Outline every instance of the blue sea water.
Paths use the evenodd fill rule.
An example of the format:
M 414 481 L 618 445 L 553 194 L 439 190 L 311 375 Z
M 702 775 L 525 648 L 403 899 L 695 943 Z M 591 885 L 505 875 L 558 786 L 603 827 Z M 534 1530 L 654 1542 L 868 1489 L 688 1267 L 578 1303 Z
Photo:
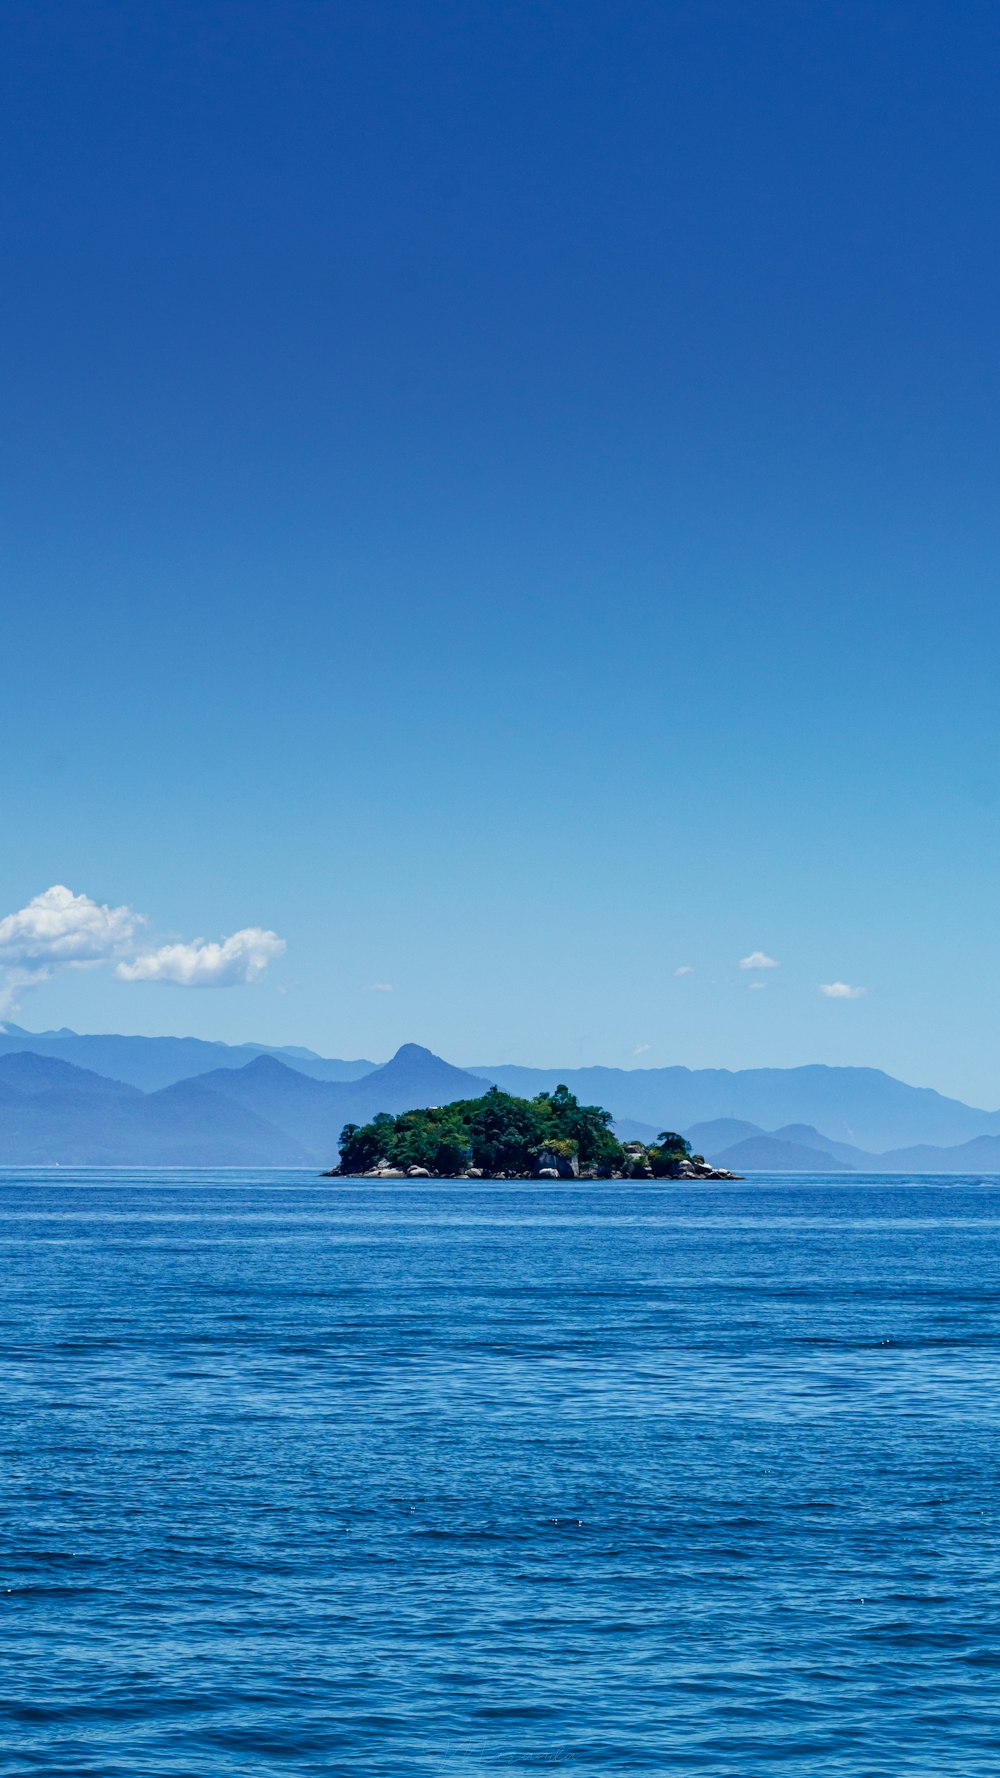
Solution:
M 14 1774 L 258 1778 L 289 1774 L 405 1775 L 687 1773 L 708 1777 L 993 1774 L 1000 1768 L 1000 1552 L 997 1541 L 1000 1398 L 1000 1181 L 773 1180 L 710 1186 L 346 1185 L 299 1175 L 63 1173 L 0 1177 L 0 1611 L 0 1771 Z

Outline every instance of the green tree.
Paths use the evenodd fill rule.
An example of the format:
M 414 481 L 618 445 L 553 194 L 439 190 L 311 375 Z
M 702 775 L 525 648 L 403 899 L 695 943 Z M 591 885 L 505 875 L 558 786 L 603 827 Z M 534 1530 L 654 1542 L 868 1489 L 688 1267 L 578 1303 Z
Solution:
M 341 1132 L 340 1143 L 341 1158 L 340 1163 L 342 1171 L 349 1174 L 357 1174 L 369 1171 L 385 1156 L 385 1130 L 373 1123 L 361 1127 L 349 1122 Z
M 677 1175 L 681 1163 L 691 1157 L 691 1146 L 678 1132 L 664 1131 L 658 1135 L 656 1144 L 651 1146 L 647 1152 L 649 1165 L 656 1177 L 669 1177 Z

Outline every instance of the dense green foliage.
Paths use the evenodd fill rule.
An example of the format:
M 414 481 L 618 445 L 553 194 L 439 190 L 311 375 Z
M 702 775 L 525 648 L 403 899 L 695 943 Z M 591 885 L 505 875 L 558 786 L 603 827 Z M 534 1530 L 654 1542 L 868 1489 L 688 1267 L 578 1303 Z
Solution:
M 474 1165 L 488 1175 L 534 1172 L 542 1153 L 609 1172 L 621 1164 L 624 1151 L 611 1130 L 611 1115 L 597 1107 L 582 1107 L 564 1085 L 549 1094 L 541 1094 L 530 1101 L 493 1089 L 480 1098 L 406 1112 L 396 1117 L 381 1113 L 366 1126 L 346 1125 L 341 1137 L 341 1170 L 352 1173 L 366 1171 L 381 1162 L 402 1169 L 416 1165 L 438 1174 L 457 1174 Z
M 690 1154 L 689 1144 L 673 1132 L 662 1132 L 654 1148 L 624 1147 L 613 1133 L 611 1114 L 598 1107 L 582 1106 L 563 1084 L 550 1093 L 541 1093 L 530 1101 L 493 1089 L 479 1098 L 392 1115 L 381 1112 L 367 1125 L 348 1124 L 342 1131 L 340 1172 L 360 1175 L 382 1164 L 403 1171 L 415 1165 L 442 1176 L 456 1176 L 475 1166 L 487 1176 L 533 1174 L 541 1163 L 560 1163 L 607 1176 L 616 1173 L 667 1173 Z

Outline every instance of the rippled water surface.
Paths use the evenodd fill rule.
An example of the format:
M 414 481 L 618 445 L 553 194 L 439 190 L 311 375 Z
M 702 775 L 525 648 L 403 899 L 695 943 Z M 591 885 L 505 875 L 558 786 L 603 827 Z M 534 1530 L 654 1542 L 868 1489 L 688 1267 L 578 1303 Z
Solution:
M 0 1177 L 0 1531 L 2 1632 L 0 1771 L 109 1778 L 263 1778 L 272 1774 L 687 1773 L 742 1778 L 756 1775 L 995 1774 L 1000 1766 L 1000 1558 L 997 1535 L 1000 1183 L 783 1180 L 711 1187 L 345 1186 L 296 1174 L 63 1174 Z

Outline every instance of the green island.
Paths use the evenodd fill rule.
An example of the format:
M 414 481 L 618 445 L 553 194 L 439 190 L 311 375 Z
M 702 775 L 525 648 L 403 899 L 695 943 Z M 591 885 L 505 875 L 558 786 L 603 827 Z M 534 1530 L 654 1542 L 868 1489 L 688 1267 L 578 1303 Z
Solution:
M 363 1126 L 348 1122 L 340 1136 L 340 1161 L 325 1177 L 516 1179 L 632 1179 L 735 1178 L 734 1174 L 710 1167 L 680 1134 L 663 1130 L 653 1144 L 620 1141 L 613 1130 L 611 1114 L 597 1106 L 582 1106 L 564 1084 L 528 1100 L 492 1088 L 480 1097 L 396 1114 L 380 1113 Z

